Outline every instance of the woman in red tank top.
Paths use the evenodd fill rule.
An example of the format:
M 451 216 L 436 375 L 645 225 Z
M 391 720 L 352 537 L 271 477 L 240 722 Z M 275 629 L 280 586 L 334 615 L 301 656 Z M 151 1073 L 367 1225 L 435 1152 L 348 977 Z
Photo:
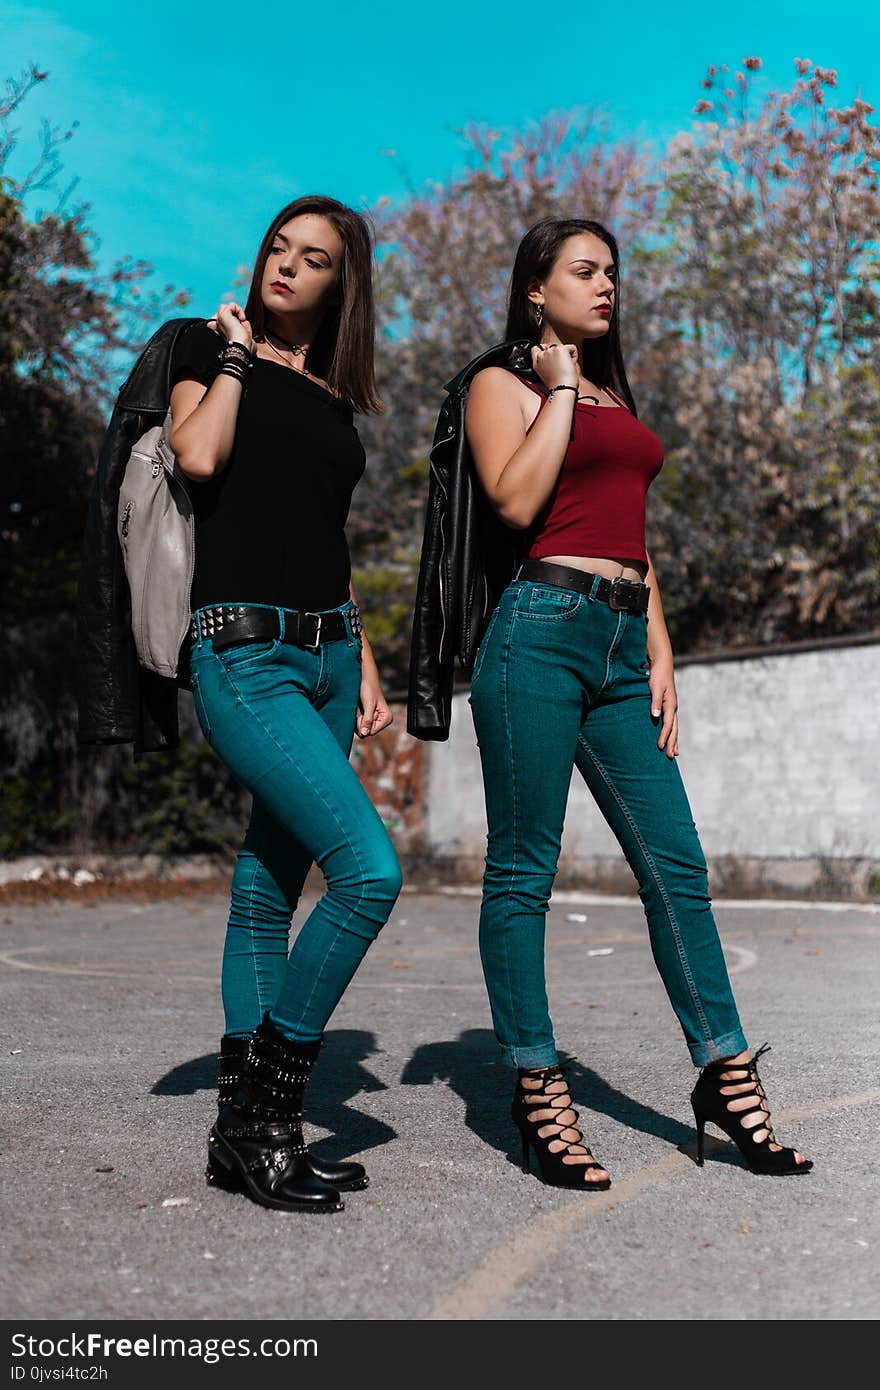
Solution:
M 645 536 L 645 494 L 664 462 L 660 439 L 638 420 L 624 365 L 619 329 L 619 252 L 612 233 L 593 221 L 548 219 L 529 230 L 519 247 L 512 277 L 506 337 L 534 341 L 526 360 L 479 371 L 470 386 L 465 426 L 479 482 L 500 518 L 520 534 L 522 562 L 491 617 L 473 666 L 470 700 L 483 769 L 488 835 L 480 919 L 480 949 L 497 1040 L 518 1072 L 512 1104 L 526 1171 L 534 1148 L 544 1181 L 585 1191 L 605 1190 L 611 1179 L 584 1142 L 555 1045 L 544 980 L 544 919 L 557 866 L 572 769 L 580 772 L 634 871 L 645 911 L 654 958 L 699 1076 L 691 1096 L 702 1163 L 704 1124 L 710 1119 L 736 1142 L 752 1170 L 778 1174 L 805 1174 L 813 1163 L 776 1140 L 756 1066 L 740 1024 L 710 904 L 706 864 L 677 765 L 678 721 L 672 650 Z

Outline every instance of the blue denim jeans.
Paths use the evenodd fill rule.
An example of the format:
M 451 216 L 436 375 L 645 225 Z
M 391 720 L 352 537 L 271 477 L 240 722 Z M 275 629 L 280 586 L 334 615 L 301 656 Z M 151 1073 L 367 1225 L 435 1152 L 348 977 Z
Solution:
M 242 1036 L 254 1031 L 266 1010 L 282 1034 L 299 1041 L 316 1041 L 369 946 L 389 917 L 401 889 L 401 867 L 385 827 L 349 761 L 360 695 L 362 642 L 351 626 L 352 600 L 333 610 L 346 614 L 346 636 L 309 649 L 273 640 L 258 640 L 214 651 L 210 638 L 195 638 L 191 653 L 192 687 L 197 716 L 206 740 L 253 797 L 252 813 L 233 876 L 222 970 L 222 993 L 227 1033 Z M 326 890 L 303 923 L 288 955 L 289 928 L 311 863 L 317 863 L 326 879 Z
M 657 747 L 660 721 L 650 715 L 646 616 L 614 611 L 592 593 L 516 578 L 505 588 L 476 655 L 469 698 L 482 762 L 488 829 L 480 924 L 480 950 L 496 1036 L 511 1064 L 542 1068 L 558 1061 L 548 1009 L 544 970 L 545 919 L 558 859 L 573 765 L 577 767 L 633 869 L 646 915 L 654 958 L 696 1066 L 746 1048 L 710 903 L 706 865 L 677 763 Z

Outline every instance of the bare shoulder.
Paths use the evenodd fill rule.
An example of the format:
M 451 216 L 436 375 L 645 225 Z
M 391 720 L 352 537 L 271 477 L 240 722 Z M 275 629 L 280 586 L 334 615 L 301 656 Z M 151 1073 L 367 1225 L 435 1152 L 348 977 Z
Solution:
M 471 380 L 470 392 L 476 391 L 484 395 L 506 396 L 512 399 L 518 399 L 521 388 L 513 372 L 501 366 L 487 366 L 476 373 Z
M 493 417 L 497 420 L 500 413 L 526 424 L 526 413 L 532 393 L 517 379 L 514 373 L 501 366 L 488 366 L 476 373 L 471 381 L 468 396 L 468 417 Z

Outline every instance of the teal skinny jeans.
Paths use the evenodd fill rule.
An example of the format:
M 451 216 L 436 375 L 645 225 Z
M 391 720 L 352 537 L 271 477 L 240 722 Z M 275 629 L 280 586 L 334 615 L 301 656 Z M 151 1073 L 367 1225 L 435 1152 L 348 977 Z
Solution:
M 360 691 L 362 641 L 351 626 L 352 600 L 333 610 L 346 613 L 346 635 L 311 650 L 274 640 L 249 642 L 215 651 L 210 638 L 194 639 L 191 654 L 192 686 L 197 717 L 208 743 L 253 796 L 252 814 L 234 872 L 222 968 L 222 994 L 227 1034 L 245 1037 L 261 1022 L 265 1011 L 282 1034 L 297 1041 L 316 1041 L 367 950 L 390 915 L 401 888 L 401 867 L 385 827 L 349 761 Z M 311 863 L 317 863 L 326 879 L 326 890 L 303 923 L 288 953 L 290 926 Z
M 496 1036 L 509 1063 L 524 1067 L 545 1067 L 558 1060 L 548 1008 L 544 968 L 545 918 L 557 866 L 572 769 L 576 765 L 632 867 L 645 911 L 653 956 L 696 1066 L 746 1049 L 710 902 L 706 865 L 677 763 L 656 746 L 660 721 L 650 715 L 646 616 L 614 611 L 592 593 L 516 578 L 505 589 L 477 652 L 469 698 L 482 762 L 488 831 L 479 932 L 480 951 Z

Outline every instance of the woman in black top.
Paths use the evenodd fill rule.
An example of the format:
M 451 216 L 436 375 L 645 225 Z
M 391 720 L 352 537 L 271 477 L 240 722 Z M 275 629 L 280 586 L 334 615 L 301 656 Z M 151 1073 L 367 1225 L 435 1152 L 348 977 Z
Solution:
M 191 326 L 179 338 L 172 359 L 172 449 L 193 486 L 196 540 L 191 661 L 193 694 L 200 725 L 211 746 L 253 795 L 252 815 L 234 873 L 222 973 L 226 1031 L 221 1043 L 219 1114 L 209 1138 L 208 1182 L 280 1209 L 342 1210 L 339 1192 L 367 1186 L 362 1165 L 322 1160 L 305 1147 L 301 1130 L 303 1091 L 330 1015 L 367 949 L 390 914 L 401 887 L 400 865 L 386 830 L 348 760 L 353 736 L 373 737 L 392 721 L 357 609 L 344 530 L 352 493 L 366 465 L 352 411 L 380 409 L 373 373 L 373 318 L 370 235 L 363 217 L 333 199 L 314 196 L 296 200 L 275 217 L 259 250 L 247 304 L 222 304 L 213 320 Z M 303 923 L 288 957 L 288 933 L 307 872 L 316 861 L 326 877 L 326 892 Z

